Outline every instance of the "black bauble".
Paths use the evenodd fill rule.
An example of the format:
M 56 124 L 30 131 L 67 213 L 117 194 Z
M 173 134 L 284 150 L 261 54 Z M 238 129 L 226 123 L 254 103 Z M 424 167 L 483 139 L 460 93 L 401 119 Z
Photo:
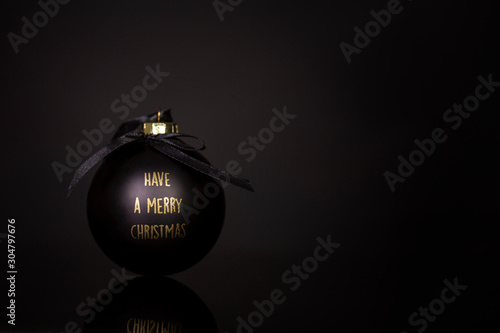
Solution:
M 225 200 L 223 190 L 219 183 L 214 179 L 170 158 L 148 146 L 144 141 L 139 141 L 120 148 L 105 158 L 95 175 L 88 194 L 87 211 L 90 229 L 98 245 L 107 256 L 117 264 L 135 273 L 164 275 L 179 272 L 192 266 L 205 256 L 214 245 L 222 229 L 225 212 Z M 198 152 L 192 151 L 188 155 L 208 163 Z

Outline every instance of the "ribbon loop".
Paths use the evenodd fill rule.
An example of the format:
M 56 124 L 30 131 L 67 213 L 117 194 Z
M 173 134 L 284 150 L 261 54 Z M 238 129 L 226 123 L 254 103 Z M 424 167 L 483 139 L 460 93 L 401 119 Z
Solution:
M 168 144 L 182 150 L 191 151 L 196 151 L 203 150 L 207 147 L 204 141 L 195 136 L 190 135 L 181 133 L 168 133 L 155 136 L 147 136 L 147 141 L 160 141 L 164 143 Z M 200 142 L 201 146 L 197 148 L 190 145 L 180 140 L 170 140 L 176 138 L 182 138 L 180 137 L 192 138 Z
M 134 129 L 138 126 L 131 126 L 151 116 L 145 116 L 134 119 L 123 125 L 121 132 L 125 132 L 125 128 L 129 130 L 120 136 L 116 137 L 108 144 L 82 163 L 76 171 L 68 188 L 67 195 L 68 199 L 74 188 L 87 172 L 111 153 L 119 148 L 136 141 L 144 139 L 146 144 L 161 153 L 197 171 L 205 174 L 213 178 L 242 188 L 253 192 L 254 190 L 249 180 L 233 175 L 197 159 L 185 153 L 184 151 L 198 151 L 206 148 L 205 142 L 197 137 L 192 135 L 180 133 L 169 133 L 158 135 L 145 136 L 142 130 Z M 201 143 L 201 147 L 194 147 L 180 140 L 182 137 L 194 139 Z

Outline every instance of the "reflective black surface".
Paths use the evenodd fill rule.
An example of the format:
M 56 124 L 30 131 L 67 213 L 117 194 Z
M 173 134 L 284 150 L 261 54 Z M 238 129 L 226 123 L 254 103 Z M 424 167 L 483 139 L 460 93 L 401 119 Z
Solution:
M 216 323 L 210 311 L 199 297 L 187 287 L 172 279 L 164 277 L 142 277 L 131 280 L 109 305 L 95 315 L 90 315 L 85 319 L 84 332 L 92 333 L 96 332 L 128 332 L 133 333 L 152 332 L 218 332 Z

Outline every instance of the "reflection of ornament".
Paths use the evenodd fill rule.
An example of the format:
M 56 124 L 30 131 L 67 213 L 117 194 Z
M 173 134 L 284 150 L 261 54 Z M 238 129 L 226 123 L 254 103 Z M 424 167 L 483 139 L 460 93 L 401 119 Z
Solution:
M 221 231 L 224 219 L 225 203 L 223 190 L 218 180 L 227 180 L 231 183 L 252 190 L 251 186 L 246 180 L 230 175 L 211 166 L 196 150 L 205 148 L 194 148 L 180 140 L 180 137 L 194 137 L 177 133 L 177 125 L 171 121 L 169 112 L 164 113 L 164 119 L 160 123 L 160 111 L 157 122 L 139 122 L 133 120 L 122 125 L 116 139 L 83 164 L 77 171 L 70 186 L 70 190 L 89 169 L 103 158 L 103 162 L 94 177 L 88 194 L 87 211 L 90 228 L 97 243 L 106 255 L 119 265 L 131 271 L 142 274 L 171 274 L 187 269 L 203 258 L 214 245 Z M 142 125 L 143 130 L 136 130 L 137 123 Z
M 169 332 L 185 333 L 196 332 L 217 333 L 216 323 L 210 310 L 196 294 L 188 288 L 175 280 L 164 277 L 139 277 L 130 281 L 123 291 L 115 296 L 110 304 L 106 305 L 102 311 L 97 313 L 95 317 L 88 317 L 83 331 L 87 333 L 106 332 L 128 332 L 133 333 L 150 332 L 154 333 Z

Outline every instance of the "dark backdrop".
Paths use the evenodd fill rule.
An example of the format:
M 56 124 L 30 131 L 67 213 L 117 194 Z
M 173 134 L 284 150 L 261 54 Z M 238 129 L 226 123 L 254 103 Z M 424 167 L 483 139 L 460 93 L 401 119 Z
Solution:
M 211 311 L 220 332 L 236 332 L 239 315 L 246 320 L 255 307 L 252 301 L 268 299 L 272 290 L 281 288 L 287 299 L 254 331 L 259 332 L 417 332 L 423 325 L 411 326 L 408 317 L 441 296 L 445 279 L 468 287 L 426 327 L 426 332 L 479 332 L 497 321 L 499 289 L 497 269 L 498 129 L 500 92 L 494 92 L 454 131 L 443 119 L 444 111 L 475 93 L 479 75 L 499 82 L 498 19 L 494 1 L 401 1 L 402 10 L 347 62 L 339 44 L 343 42 L 354 45 L 355 27 L 363 28 L 373 17 L 369 11 L 386 9 L 389 1 L 233 1 L 222 22 L 211 1 L 72 1 L 59 7 L 59 11 L 16 53 L 8 37 L 10 32 L 21 35 L 24 15 L 30 22 L 41 7 L 36 1 L 3 1 L 2 18 L 2 197 L 0 233 L 7 234 L 7 219 L 16 219 L 16 327 L 6 324 L 7 290 L 2 290 L 1 331 L 64 331 L 67 322 L 84 323 L 75 310 L 79 304 L 106 287 L 118 267 L 100 251 L 93 239 L 86 221 L 86 195 L 94 170 L 82 180 L 69 200 L 64 197 L 72 174 L 66 173 L 60 183 L 51 165 L 55 161 L 64 163 L 67 145 L 74 148 L 84 137 L 81 131 L 97 128 L 104 117 L 117 126 L 123 121 L 110 109 L 113 101 L 143 82 L 147 66 L 171 73 L 130 112 L 129 118 L 154 112 L 158 106 L 169 108 L 182 131 L 202 137 L 209 145 L 204 154 L 214 165 L 224 168 L 228 160 L 237 160 L 256 189 L 255 194 L 231 187 L 226 190 L 227 210 L 224 229 L 214 249 L 195 267 L 170 277 L 194 291 Z M 387 171 L 397 173 L 399 154 L 406 158 L 417 148 L 413 140 L 429 138 L 434 128 L 442 128 L 448 138 L 392 193 L 383 175 Z M 281 279 L 284 272 L 313 254 L 317 237 L 328 238 L 342 245 L 294 291 Z M 238 150 L 239 144 L 269 125 L 274 110 L 284 109 L 297 116 L 250 162 Z M 1 238 L 1 276 L 7 276 L 6 238 Z M 101 148 L 113 135 L 106 134 Z

